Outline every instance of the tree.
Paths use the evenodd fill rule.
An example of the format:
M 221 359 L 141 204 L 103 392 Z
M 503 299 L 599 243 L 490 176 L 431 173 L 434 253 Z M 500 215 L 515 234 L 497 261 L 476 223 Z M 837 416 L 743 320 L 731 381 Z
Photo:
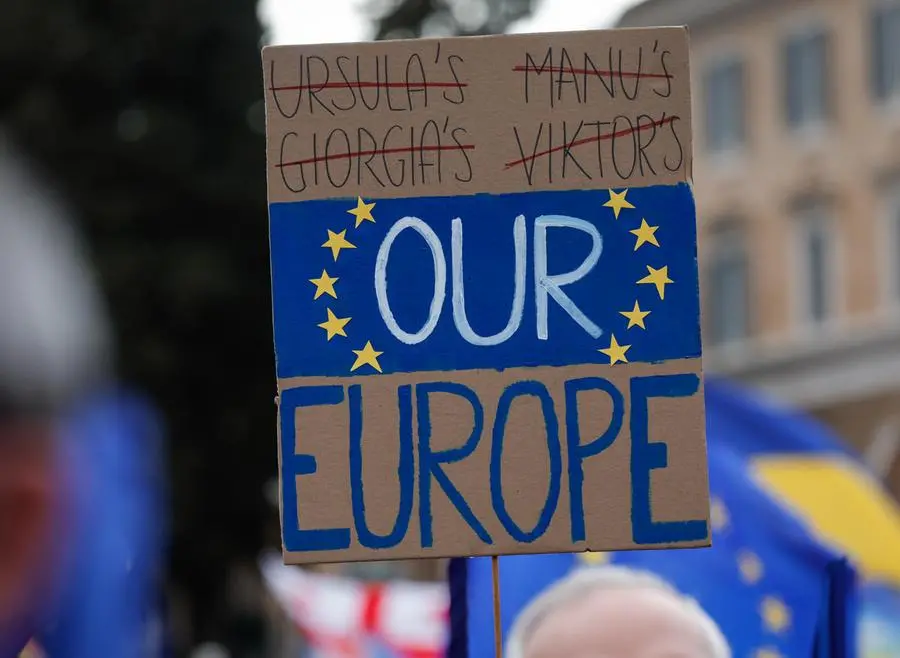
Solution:
M 468 36 L 503 33 L 511 23 L 530 15 L 538 0 L 374 0 L 367 9 L 376 19 L 376 39 L 394 39 L 418 37 L 461 35 Z

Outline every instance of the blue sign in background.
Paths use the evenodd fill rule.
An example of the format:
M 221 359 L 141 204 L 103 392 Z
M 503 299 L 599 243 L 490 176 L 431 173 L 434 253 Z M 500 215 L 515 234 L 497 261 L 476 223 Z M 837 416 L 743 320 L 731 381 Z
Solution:
M 697 357 L 701 354 L 695 209 L 689 185 L 631 188 L 618 217 L 607 204 L 612 196 L 609 190 L 517 193 L 513 194 L 387 199 L 368 199 L 374 221 L 357 222 L 348 211 L 356 207 L 357 199 L 336 199 L 270 204 L 270 227 L 277 376 L 349 376 L 355 352 L 370 342 L 384 373 L 600 363 L 610 363 L 610 357 L 602 352 L 614 335 L 618 344 L 629 346 L 626 356 L 629 362 L 650 362 Z M 427 339 L 416 345 L 404 344 L 389 331 L 378 309 L 374 280 L 376 256 L 389 228 L 406 216 L 422 219 L 440 239 L 447 268 L 446 296 L 437 326 Z M 585 277 L 562 289 L 603 333 L 595 339 L 550 298 L 547 340 L 539 340 L 536 327 L 534 223 L 542 215 L 566 215 L 593 223 L 602 237 L 602 252 L 596 266 Z M 433 254 L 419 233 L 407 229 L 398 235 L 391 249 L 387 270 L 387 288 L 391 309 L 400 327 L 413 334 L 426 322 L 434 291 Z M 507 325 L 512 307 L 515 270 L 513 228 L 519 214 L 526 218 L 527 254 L 524 315 L 517 332 L 499 346 L 474 346 L 462 338 L 452 318 L 451 221 L 462 219 L 466 313 L 473 330 L 482 336 L 496 334 Z M 584 261 L 592 247 L 590 234 L 570 228 L 550 228 L 547 232 L 547 272 L 552 275 L 573 271 Z M 654 284 L 637 284 L 651 271 L 665 267 L 672 282 L 665 285 L 663 300 Z M 347 319 L 342 332 L 329 339 L 323 327 L 329 309 L 336 318 Z M 320 277 L 324 269 L 333 278 L 335 295 L 319 294 L 311 279 Z M 636 301 L 645 312 L 644 327 L 632 326 L 621 312 L 632 311 Z M 642 220 L 655 229 L 656 245 L 648 241 L 635 249 Z M 354 246 L 340 249 L 336 260 L 328 246 L 330 230 Z M 376 374 L 374 367 L 357 368 L 353 375 Z

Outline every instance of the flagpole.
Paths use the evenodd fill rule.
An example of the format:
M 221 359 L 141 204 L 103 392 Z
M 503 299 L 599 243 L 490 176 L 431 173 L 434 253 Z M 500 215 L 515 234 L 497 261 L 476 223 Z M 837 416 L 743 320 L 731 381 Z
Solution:
M 491 557 L 492 565 L 493 603 L 495 646 L 495 658 L 503 658 L 502 641 L 502 629 L 501 620 L 500 597 L 499 560 L 498 556 L 494 555 Z

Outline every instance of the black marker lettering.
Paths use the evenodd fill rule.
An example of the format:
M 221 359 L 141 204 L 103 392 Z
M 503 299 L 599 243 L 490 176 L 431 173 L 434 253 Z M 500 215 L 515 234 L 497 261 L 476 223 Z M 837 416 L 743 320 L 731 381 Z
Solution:
M 530 99 L 530 89 L 529 84 L 530 76 L 532 72 L 539 76 L 545 72 L 545 68 L 548 68 L 550 72 L 550 106 L 553 107 L 554 103 L 552 90 L 553 84 L 552 51 L 552 47 L 549 47 L 542 63 L 539 68 L 530 53 L 526 52 L 525 59 L 525 102 L 528 103 Z
M 575 70 L 566 48 L 562 48 L 560 56 L 557 83 L 557 100 L 562 101 L 563 85 L 573 85 L 574 87 L 578 103 L 581 103 L 581 95 Z
M 428 183 L 427 169 L 436 168 L 438 184 L 442 181 L 441 171 L 442 161 L 441 140 L 439 125 L 433 120 L 429 120 L 424 125 L 421 131 L 419 144 L 420 158 L 419 167 L 421 177 L 421 181 L 424 185 Z M 434 159 L 430 159 L 426 154 L 430 149 L 431 146 L 436 146 Z M 429 129 L 433 129 L 433 143 L 430 142 L 428 133 Z
M 365 86 L 359 84 L 359 93 L 365 107 L 370 111 L 375 110 L 379 103 L 380 99 L 381 84 L 380 65 L 380 59 L 375 57 L 375 79 L 374 83 L 375 97 L 374 102 L 370 105 L 366 98 Z M 360 57 L 356 56 L 356 78 L 358 82 L 363 81 L 360 65 Z
M 584 72 L 584 81 L 583 102 L 588 104 L 588 94 L 589 84 L 591 77 L 595 77 L 603 86 L 611 98 L 615 99 L 615 86 L 612 77 L 611 65 L 612 57 L 612 48 L 609 49 L 610 67 L 605 71 L 599 71 L 587 52 L 585 53 L 583 66 Z
M 421 59 L 419 55 L 415 53 L 409 57 L 406 65 L 405 78 L 408 106 L 411 111 L 415 109 L 413 98 L 413 94 L 423 94 L 424 108 L 428 108 L 428 91 L 426 73 Z M 416 80 L 411 77 L 411 67 L 414 68 L 417 66 L 420 79 Z
M 457 136 L 458 132 L 465 134 L 468 132 L 463 128 L 456 128 L 451 131 L 451 137 L 465 160 L 468 173 L 468 178 L 461 178 L 458 174 L 454 174 L 455 179 L 459 182 L 470 182 L 473 177 L 473 172 L 470 159 L 462 144 Z
M 397 125 L 392 125 L 386 132 L 382 145 L 382 159 L 389 182 L 395 187 L 399 187 L 404 184 L 405 176 L 405 161 L 402 157 L 398 157 L 396 161 L 400 163 L 400 175 L 399 180 L 395 180 L 391 174 L 390 168 L 388 165 L 388 153 L 389 147 L 388 145 L 390 137 L 394 130 L 402 130 L 401 126 Z
M 384 184 L 372 168 L 370 163 L 378 155 L 378 144 L 373 135 L 367 129 L 360 127 L 357 131 L 358 152 L 357 155 L 358 160 L 357 181 L 358 186 L 362 184 L 362 170 L 364 166 L 381 188 L 386 186 Z M 364 143 L 363 138 L 364 134 L 367 137 L 369 144 Z M 366 159 L 363 161 L 363 154 L 366 154 Z
M 638 66 L 636 72 L 629 72 L 623 71 L 623 52 L 619 49 L 618 56 L 618 71 L 619 83 L 625 96 L 630 100 L 635 100 L 639 94 L 642 72 L 642 61 L 643 47 L 639 47 L 638 52 Z M 630 95 L 624 80 L 628 77 L 634 77 L 634 87 Z
M 270 88 L 276 108 L 281 116 L 288 119 L 293 118 L 299 110 L 302 98 L 303 73 L 302 56 L 300 56 L 300 61 L 298 65 L 298 73 L 300 78 L 295 106 L 292 112 L 286 112 L 283 108 L 279 99 L 279 92 L 276 88 L 275 81 L 275 63 L 274 58 L 270 63 L 270 72 L 269 74 Z
M 637 143 L 640 175 L 645 175 L 644 165 L 645 163 L 650 172 L 655 175 L 656 172 L 644 150 L 653 142 L 656 135 L 657 129 L 657 124 L 652 117 L 646 114 L 642 114 L 637 117 Z M 642 126 L 642 119 L 646 119 L 648 123 Z M 663 122 L 665 119 L 665 115 L 663 115 Z
M 566 168 L 567 160 L 571 160 L 575 167 L 577 167 L 588 180 L 593 179 L 590 175 L 582 166 L 575 157 L 572 152 L 573 145 L 577 146 L 578 137 L 581 130 L 584 125 L 584 121 L 580 121 L 577 128 L 569 141 L 567 134 L 567 122 L 563 120 L 563 141 L 565 146 L 563 150 L 562 177 L 566 179 Z
M 335 128 L 330 133 L 326 140 L 325 149 L 325 169 L 327 178 L 333 187 L 340 188 L 344 186 L 348 181 L 352 171 L 352 152 L 351 147 L 347 133 L 342 128 Z M 332 158 L 336 159 L 345 160 L 347 165 L 343 180 L 338 184 L 332 176 Z M 333 156 L 331 152 L 331 143 L 336 134 L 340 134 L 345 143 L 345 149 L 339 152 Z
M 517 126 L 512 126 L 520 154 L 521 163 L 523 167 L 526 177 L 529 186 L 533 185 L 533 172 L 536 159 L 536 155 L 539 147 L 543 129 L 543 121 L 539 125 L 539 129 L 535 138 L 531 157 L 526 157 L 518 131 Z
M 389 56 L 384 54 L 385 86 L 386 96 L 388 107 L 391 111 L 403 111 L 407 108 L 399 107 L 395 107 L 392 101 L 392 88 L 389 73 Z
M 611 146 L 613 165 L 618 176 L 623 180 L 629 180 L 633 174 L 638 162 L 635 127 L 627 116 L 620 115 L 614 118 L 612 127 Z M 621 144 L 624 138 L 630 138 L 631 146 L 631 166 L 627 173 L 623 173 L 619 166 L 619 155 L 616 148 L 617 141 Z M 628 129 L 618 127 L 620 119 L 625 121 L 628 125 Z
M 332 105 L 337 109 L 341 111 L 348 111 L 354 108 L 358 104 L 353 82 L 352 84 L 342 66 L 342 60 L 350 61 L 350 58 L 345 56 L 337 56 L 336 61 L 337 67 L 342 78 L 346 86 L 346 90 L 350 93 L 351 99 L 350 104 L 346 106 L 339 105 L 336 101 L 332 100 Z
M 329 81 L 329 68 L 326 62 L 320 56 L 307 56 L 306 63 L 306 74 L 308 87 L 307 90 L 310 114 L 313 114 L 314 110 L 313 100 L 323 109 L 331 115 L 335 114 L 333 110 L 320 99 L 318 97 L 318 93 L 325 89 Z M 315 61 L 321 65 L 324 73 L 324 80 L 314 88 L 312 82 L 313 78 L 311 64 Z
M 669 72 L 666 60 L 671 53 L 667 49 L 661 53 L 660 62 L 663 73 L 666 75 L 666 92 L 662 93 L 658 90 L 654 88 L 654 93 L 663 98 L 667 98 L 671 95 L 672 89 L 672 77 Z
M 287 132 L 282 138 L 280 146 L 279 167 L 284 185 L 289 190 L 296 193 L 303 192 L 307 187 L 304 175 L 303 165 L 297 165 L 293 168 L 299 169 L 299 188 L 288 182 L 286 171 L 289 168 L 285 166 L 285 146 L 289 137 L 298 137 L 297 133 L 293 132 Z
M 678 171 L 681 167 L 684 161 L 684 150 L 681 141 L 675 128 L 675 124 L 681 120 L 679 116 L 673 116 L 668 123 L 672 135 L 675 140 L 678 147 L 678 158 L 677 162 L 674 166 L 670 166 L 668 162 L 668 156 L 664 157 L 664 165 L 668 171 L 673 172 Z
M 450 55 L 447 59 L 448 66 L 456 84 L 459 97 L 456 101 L 448 96 L 446 91 L 443 92 L 443 98 L 447 101 L 454 104 L 462 104 L 464 101 L 464 88 L 454 67 L 453 61 L 456 60 L 460 63 L 465 63 L 462 57 L 455 55 Z

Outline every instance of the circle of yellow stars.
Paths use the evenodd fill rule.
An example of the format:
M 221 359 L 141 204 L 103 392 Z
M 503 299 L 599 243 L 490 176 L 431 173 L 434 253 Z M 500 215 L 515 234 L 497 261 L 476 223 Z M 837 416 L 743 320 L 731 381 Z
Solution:
M 352 317 L 338 317 L 330 306 L 325 307 L 325 321 L 316 325 L 325 331 L 326 340 L 330 342 L 335 337 L 348 338 L 346 328 Z M 350 349 L 356 358 L 350 367 L 351 373 L 365 366 L 369 366 L 381 374 L 382 368 L 377 358 L 384 354 L 374 348 L 371 341 L 367 340 L 361 349 Z M 313 301 L 328 297 L 338 301 L 338 294 L 336 286 L 341 277 L 332 276 L 325 267 L 319 277 L 308 279 L 315 287 Z M 348 228 L 337 232 L 327 228 L 327 240 L 322 244 L 322 248 L 330 250 L 333 261 L 336 265 L 343 250 L 357 249 L 347 237 Z M 346 211 L 355 218 L 353 230 L 360 229 L 364 222 L 376 223 L 372 213 L 376 202 L 367 203 L 359 196 L 355 207 Z
M 668 266 L 665 265 L 657 269 L 647 264 L 647 275 L 637 281 L 638 285 L 654 285 L 661 302 L 665 299 L 666 286 L 675 282 L 669 278 Z M 660 226 L 649 225 L 646 219 L 642 218 L 639 227 L 628 232 L 636 237 L 634 249 L 635 253 L 645 245 L 661 247 L 656 234 Z M 628 363 L 627 353 L 632 344 L 620 344 L 613 332 L 610 337 L 610 343 L 609 347 L 597 350 L 610 358 L 610 366 L 619 363 Z M 602 206 L 612 209 L 615 220 L 619 220 L 620 213 L 625 209 L 635 209 L 634 205 L 627 200 L 628 189 L 618 192 L 608 189 L 609 199 Z M 636 300 L 633 309 L 618 312 L 628 320 L 626 331 L 636 327 L 646 331 L 645 321 L 652 311 L 642 309 Z

